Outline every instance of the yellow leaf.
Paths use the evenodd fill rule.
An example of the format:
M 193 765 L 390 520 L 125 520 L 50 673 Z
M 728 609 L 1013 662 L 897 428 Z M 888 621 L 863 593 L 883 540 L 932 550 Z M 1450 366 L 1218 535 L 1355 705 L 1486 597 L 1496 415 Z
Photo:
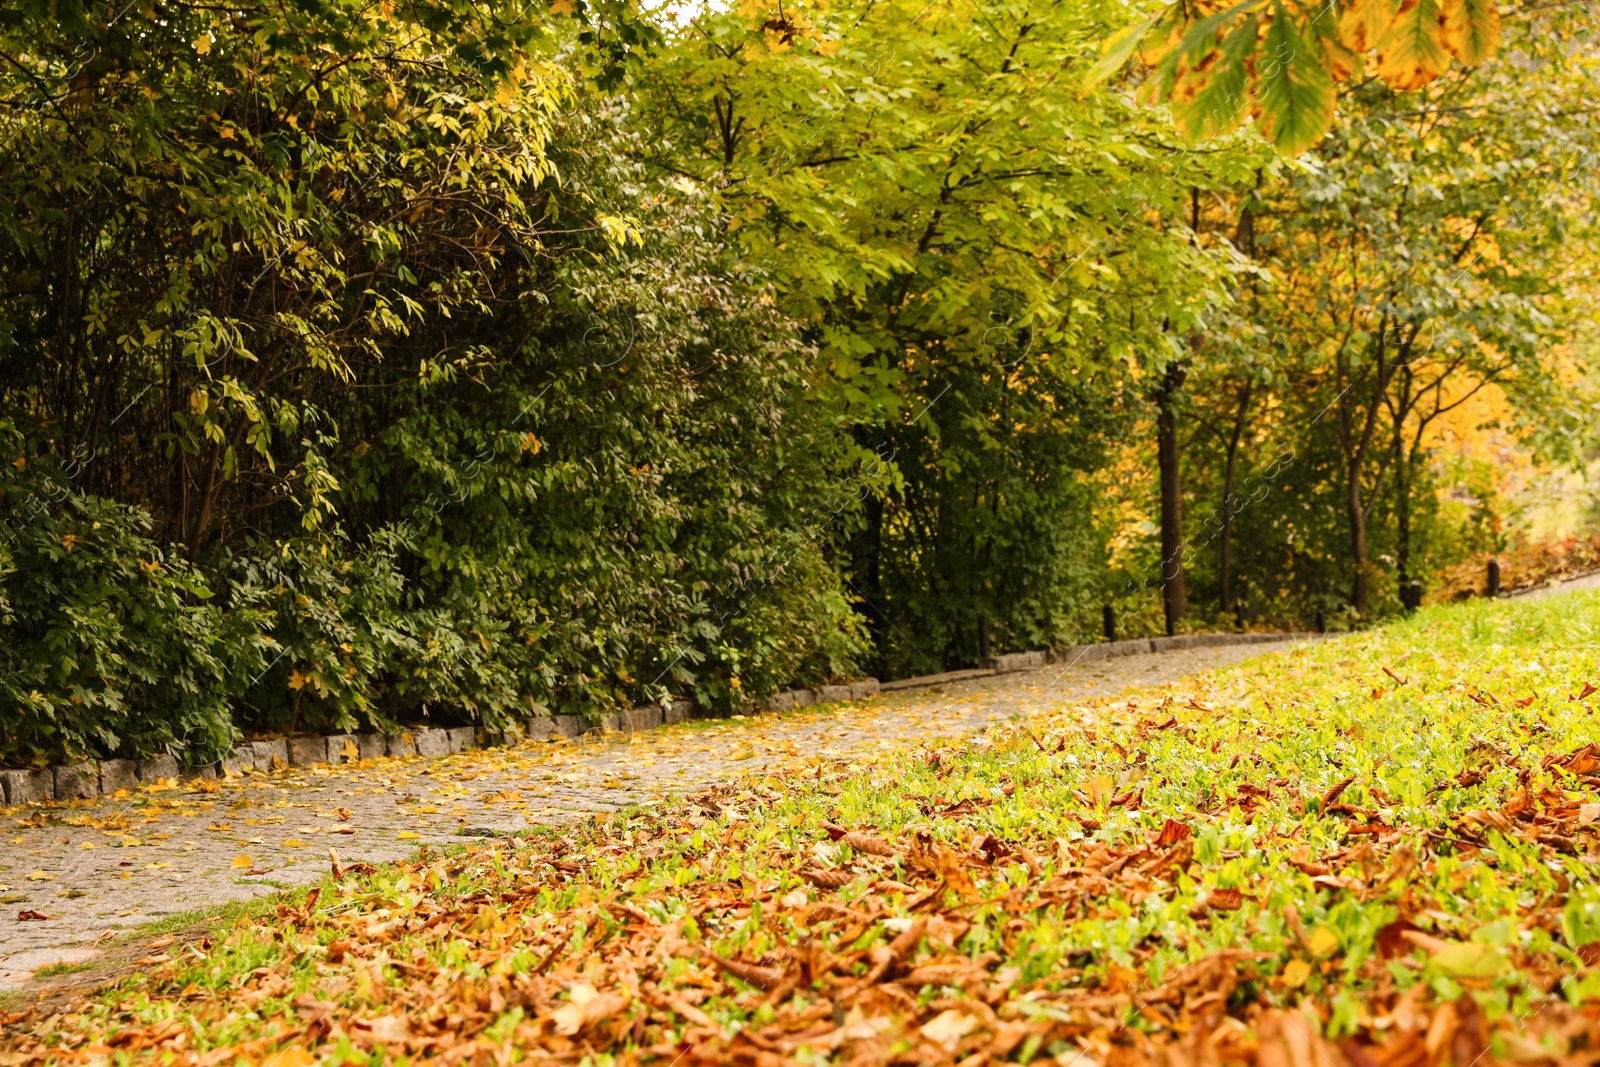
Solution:
M 317 1061 L 306 1049 L 298 1045 L 292 1045 L 274 1054 L 269 1056 L 261 1062 L 261 1067 L 309 1067 Z
M 1443 38 L 1445 46 L 1464 65 L 1479 65 L 1491 58 L 1497 47 L 1501 31 L 1501 19 L 1494 0 L 1444 0 Z
M 1298 959 L 1290 961 L 1285 967 L 1282 976 L 1284 984 L 1289 988 L 1298 988 L 1304 984 L 1311 974 L 1312 968 L 1308 962 Z
M 341 749 L 341 753 L 344 758 L 349 760 L 353 760 L 359 758 L 359 751 L 353 740 L 346 739 L 343 744 Z
M 169 862 L 162 862 L 160 863 L 153 862 L 145 864 L 145 869 L 150 870 L 160 870 L 169 868 L 173 865 Z
M 232 869 L 250 869 L 254 867 L 254 862 L 252 857 L 247 854 L 240 854 L 234 858 L 231 864 Z
M 303 688 L 307 680 L 306 676 L 297 669 L 292 671 L 288 681 L 289 688 L 293 690 L 299 690 Z
M 37 871 L 28 875 L 29 880 L 42 881 L 54 880 L 57 876 L 43 871 Z
M 205 414 L 209 405 L 209 395 L 205 389 L 197 388 L 192 391 L 190 399 L 191 413 L 197 416 Z
M 209 54 L 212 46 L 212 40 L 209 34 L 202 34 L 193 41 L 193 46 L 198 54 L 203 55 Z
M 413 839 L 418 839 L 420 835 L 411 831 L 401 831 L 397 834 L 399 838 L 408 840 Z
M 1318 955 L 1327 955 L 1337 948 L 1339 944 L 1339 940 L 1336 934 L 1326 926 L 1320 926 L 1312 933 L 1309 939 L 1309 948 Z
M 306 847 L 306 843 L 298 838 L 290 838 L 282 842 L 282 847 L 289 848 L 293 848 Z
M 575 0 L 555 0 L 551 3 L 550 12 L 553 15 L 570 15 L 575 13 Z
M 1446 71 L 1451 63 L 1451 55 L 1444 45 L 1443 29 L 1438 20 L 1438 0 L 1420 0 L 1417 4 L 1399 15 L 1379 45 L 1378 74 L 1390 88 L 1399 91 L 1410 91 L 1428 84 Z
M 1111 792 L 1114 788 L 1114 781 L 1109 775 L 1097 774 L 1089 777 L 1085 784 L 1085 791 L 1094 805 L 1098 808 L 1104 799 L 1108 799 Z
M 1377 46 L 1389 29 L 1395 19 L 1395 6 L 1392 0 L 1353 0 L 1343 8 L 1338 29 L 1340 42 L 1347 48 L 1359 54 Z
M 91 850 L 97 848 L 92 842 L 85 841 L 80 844 L 80 850 Z

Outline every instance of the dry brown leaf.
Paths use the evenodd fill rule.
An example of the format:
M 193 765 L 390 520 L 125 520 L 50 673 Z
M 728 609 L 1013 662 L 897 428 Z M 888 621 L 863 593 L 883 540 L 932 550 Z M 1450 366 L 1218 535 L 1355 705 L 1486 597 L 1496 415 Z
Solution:
M 887 842 L 880 838 L 858 831 L 849 831 L 838 839 L 840 843 L 846 845 L 859 852 L 884 857 L 891 857 L 897 854 L 895 849 Z
M 630 998 L 623 994 L 615 992 L 600 993 L 590 984 L 581 982 L 574 985 L 570 991 L 568 1003 L 551 1014 L 556 1033 L 565 1036 L 572 1036 L 593 1024 L 617 1014 L 628 1006 Z

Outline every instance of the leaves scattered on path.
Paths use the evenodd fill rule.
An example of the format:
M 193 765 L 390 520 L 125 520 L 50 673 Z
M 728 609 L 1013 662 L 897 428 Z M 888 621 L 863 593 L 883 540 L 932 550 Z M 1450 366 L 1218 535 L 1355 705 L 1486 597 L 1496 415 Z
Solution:
M 12 1021 L 8 1064 L 126 1055 L 197 1064 L 376 1063 L 399 1056 L 448 1062 L 962 1063 L 1061 1061 L 1259 1064 L 1263 1067 L 1425 1067 L 1489 1058 L 1578 1063 L 1600 1046 L 1600 800 L 1600 729 L 1588 704 L 1600 672 L 1588 623 L 1554 600 L 1516 613 L 1476 605 L 1104 706 L 1070 706 L 966 740 L 886 753 L 869 762 L 775 771 L 701 793 L 668 811 L 620 813 L 556 831 L 425 854 L 393 868 L 352 870 L 165 962 L 74 1015 Z

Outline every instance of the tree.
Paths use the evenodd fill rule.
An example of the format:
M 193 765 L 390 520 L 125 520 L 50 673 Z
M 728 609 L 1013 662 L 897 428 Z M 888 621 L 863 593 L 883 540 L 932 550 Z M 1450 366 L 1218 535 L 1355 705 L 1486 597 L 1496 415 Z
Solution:
M 812 326 L 828 365 L 816 386 L 854 420 L 859 445 L 892 461 L 896 475 L 865 506 L 855 544 L 854 580 L 884 660 L 922 669 L 971 661 L 987 629 L 1003 647 L 1046 646 L 1099 626 L 1093 569 L 1068 562 L 1093 556 L 1087 472 L 1139 400 L 1127 369 L 1133 357 L 1158 381 L 1209 312 L 1232 256 L 1195 249 L 1182 223 L 1190 190 L 1238 182 L 1261 161 L 1253 148 L 1184 152 L 1147 112 L 1113 94 L 1082 97 L 1074 73 L 1087 69 L 1101 24 L 1068 5 L 1031 1 L 1003 6 L 880 4 L 774 10 L 758 5 L 698 17 L 675 38 L 669 60 L 639 85 L 641 113 L 663 117 L 643 146 L 653 166 L 716 192 L 740 247 L 772 268 L 784 304 Z

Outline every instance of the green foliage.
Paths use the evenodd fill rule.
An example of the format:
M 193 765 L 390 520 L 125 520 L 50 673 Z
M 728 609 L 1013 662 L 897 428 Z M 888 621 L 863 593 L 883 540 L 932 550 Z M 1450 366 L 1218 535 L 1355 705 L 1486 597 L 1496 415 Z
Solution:
M 623 132 L 595 106 L 575 107 L 578 76 L 614 82 L 656 31 L 623 6 L 575 4 L 576 21 L 509 6 L 439 2 L 376 19 L 359 4 L 191 10 L 174 19 L 139 8 L 106 27 L 84 10 L 19 9 L 0 28 L 13 63 L 0 76 L 9 111 L 0 255 L 14 284 L 1 293 L 0 396 L 40 469 L 72 456 L 70 494 L 19 485 L 6 499 L 16 537 L 4 589 L 17 630 L 2 720 L 21 760 L 184 751 L 209 759 L 231 743 L 230 717 L 251 731 L 386 727 L 427 717 L 503 726 L 514 713 L 600 710 L 692 693 L 712 707 L 741 705 L 785 683 L 852 673 L 857 628 L 833 565 L 829 516 L 816 507 L 848 474 L 850 449 L 811 397 L 813 351 L 761 291 L 767 283 L 749 266 L 726 262 L 704 203 L 615 165 Z M 61 549 L 61 538 L 97 520 L 95 539 Z
M 227 695 L 238 688 L 240 664 L 248 661 L 253 636 L 242 632 L 212 604 L 213 594 L 204 576 L 181 557 L 150 539 L 150 518 L 139 510 L 76 492 L 50 459 L 26 449 L 20 435 L 8 428 L 0 453 L 8 461 L 0 470 L 0 492 L 11 514 L 0 549 L 0 697 L 6 709 L 0 736 L 0 761 L 26 764 L 103 754 L 139 755 L 186 747 L 202 760 L 230 749 L 234 738 Z
M 1391 608 L 1398 584 L 1497 541 L 1495 504 L 1464 514 L 1434 493 L 1447 476 L 1424 429 L 1476 389 L 1510 398 L 1499 423 L 1559 457 L 1583 455 L 1587 404 L 1554 354 L 1586 309 L 1567 250 L 1590 237 L 1586 59 L 1565 9 L 1535 12 L 1501 32 L 1490 7 L 1441 0 L 1432 19 L 1365 0 L 1312 16 L 1299 2 L 1170 9 L 1099 44 L 1148 12 L 1136 4 L 912 0 L 706 10 L 669 34 L 623 1 L 432 0 L 381 11 L 347 0 L 111 11 L 27 0 L 0 14 L 0 417 L 14 427 L 0 593 L 12 639 L 0 659 L 0 758 L 22 762 L 173 751 L 209 758 L 244 731 L 388 729 L 426 719 L 501 727 L 525 713 L 596 712 L 686 696 L 731 711 L 788 684 L 971 666 L 982 653 L 1055 646 L 1098 633 L 1100 604 L 1116 599 L 1131 630 L 1151 629 L 1165 570 L 1149 513 L 1149 422 L 1157 407 L 1181 427 L 1194 588 L 1210 615 L 1247 587 L 1258 617 L 1290 622 L 1319 607 L 1360 621 Z M 1136 50 L 1151 67 L 1141 100 L 1168 102 L 1172 119 L 1105 81 Z M 1376 48 L 1383 81 L 1352 81 L 1333 126 L 1335 88 Z M 1457 479 L 1492 502 L 1488 477 Z M 1290 165 L 1272 149 L 1316 148 Z
M 773 20 L 790 17 L 759 3 L 699 17 L 637 81 L 644 119 L 652 127 L 640 153 L 659 172 L 689 177 L 715 197 L 741 250 L 771 267 L 779 299 L 818 339 L 826 372 L 816 386 L 853 421 L 853 438 L 887 469 L 851 523 L 850 580 L 873 636 L 878 672 L 923 673 L 974 664 L 986 624 L 996 651 L 1053 645 L 1097 629 L 1105 530 L 1093 514 L 1092 473 L 1130 422 L 1127 366 L 1136 359 L 1157 372 L 1213 314 L 1236 258 L 1227 250 L 1198 250 L 1178 225 L 1192 191 L 1242 183 L 1268 155 L 1257 143 L 1205 156 L 1180 151 L 1160 123 L 1114 94 L 1083 97 L 1069 72 L 1087 66 L 1113 12 L 1028 2 L 927 7 L 908 3 L 848 3 L 794 14 L 792 40 L 772 37 Z

